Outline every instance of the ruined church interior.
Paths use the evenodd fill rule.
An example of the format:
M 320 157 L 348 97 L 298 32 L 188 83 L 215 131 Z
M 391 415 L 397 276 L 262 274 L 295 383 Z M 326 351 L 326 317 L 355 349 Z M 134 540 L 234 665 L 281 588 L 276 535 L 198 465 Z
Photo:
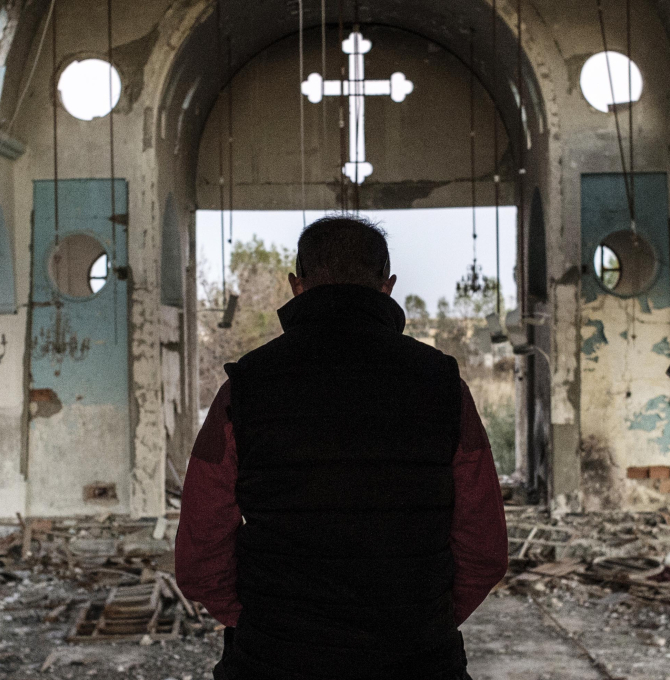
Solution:
M 473 680 L 666 679 L 670 678 L 670 103 L 670 2 L 663 0 L 106 0 L 1 0 L 0 5 L 0 677 L 169 679 L 208 678 L 220 652 L 223 626 L 180 592 L 174 580 L 174 547 L 183 481 L 194 441 L 216 388 L 226 379 L 222 364 L 272 337 L 242 326 L 252 315 L 273 316 L 282 299 L 257 309 L 251 291 L 272 289 L 278 270 L 294 271 L 295 238 L 273 270 L 243 264 L 259 241 L 236 245 L 232 224 L 258 220 L 267 246 L 274 241 L 269 214 L 294 215 L 298 231 L 313 214 L 396 215 L 407 223 L 406 248 L 428 253 L 436 245 L 411 233 L 414 215 L 462 216 L 463 228 L 453 238 L 475 253 L 462 263 L 450 260 L 451 245 L 441 249 L 445 269 L 457 270 L 458 288 L 443 293 L 472 303 L 460 318 L 447 301 L 438 316 L 405 303 L 409 333 L 436 347 L 468 347 L 457 357 L 487 426 L 497 466 L 498 446 L 508 448 L 499 470 L 509 536 L 509 573 L 463 627 Z M 122 588 L 153 607 L 147 619 L 102 625 L 105 606 L 123 610 Z M 212 214 L 217 247 L 201 246 L 198 219 Z M 219 261 L 220 290 L 203 279 L 202 253 Z M 501 253 L 506 247 L 515 260 L 501 272 Z M 499 229 L 502 215 L 513 215 L 512 232 Z M 486 271 L 476 257 L 486 249 L 492 256 Z M 421 273 L 415 259 L 404 280 Z M 504 393 L 510 412 L 495 411 Z

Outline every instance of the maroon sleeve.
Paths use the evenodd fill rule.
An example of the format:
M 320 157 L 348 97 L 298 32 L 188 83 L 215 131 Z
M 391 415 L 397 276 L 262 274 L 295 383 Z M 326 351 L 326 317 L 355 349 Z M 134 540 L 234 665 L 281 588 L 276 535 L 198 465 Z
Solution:
M 462 403 L 461 436 L 458 449 L 453 460 L 453 470 L 455 493 L 455 503 L 451 535 L 451 541 L 456 570 L 453 590 L 456 623 L 459 627 L 484 600 L 489 592 L 505 575 L 508 563 L 507 532 L 503 502 L 497 474 L 488 438 L 467 385 L 462 381 Z
M 241 514 L 235 498 L 235 488 L 237 477 L 237 455 L 230 414 L 230 382 L 226 381 L 215 398 L 204 424 L 198 435 L 189 462 L 183 490 L 180 519 L 175 548 L 175 571 L 177 583 L 186 597 L 201 603 L 215 619 L 227 626 L 235 626 L 241 609 L 236 592 L 236 564 L 235 549 L 237 532 L 241 522 Z

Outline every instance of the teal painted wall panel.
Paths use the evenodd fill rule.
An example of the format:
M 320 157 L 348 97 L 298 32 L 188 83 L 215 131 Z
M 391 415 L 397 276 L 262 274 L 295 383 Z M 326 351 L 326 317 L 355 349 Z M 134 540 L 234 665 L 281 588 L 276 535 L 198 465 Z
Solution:
M 114 273 L 110 271 L 106 285 L 96 294 L 88 298 L 71 298 L 58 294 L 48 271 L 48 263 L 55 245 L 54 218 L 54 185 L 52 181 L 35 181 L 34 186 L 34 226 L 32 335 L 35 346 L 32 351 L 31 364 L 32 388 L 53 389 L 62 404 L 108 404 L 120 406 L 127 410 L 129 399 L 128 366 L 128 281 L 117 278 L 115 292 Z M 113 247 L 111 213 L 111 181 L 104 179 L 59 180 L 59 239 L 75 233 L 89 234 L 99 240 L 107 251 L 111 267 Z M 58 329 L 67 341 L 75 338 L 79 347 L 85 340 L 90 348 L 82 360 L 76 360 L 66 352 L 60 362 L 50 355 L 42 356 L 47 337 L 54 337 Z M 116 224 L 116 267 L 127 267 L 127 230 L 125 226 Z M 127 183 L 119 178 L 115 183 L 116 214 L 127 214 Z
M 0 207 L 0 314 L 14 314 L 16 310 L 15 282 L 14 265 L 14 254 L 9 234 L 4 219 L 4 214 Z
M 593 269 L 593 261 L 597 247 L 607 235 L 617 231 L 630 229 L 630 216 L 623 174 L 618 173 L 582 174 L 581 192 L 582 262 L 583 267 L 582 294 L 587 302 L 593 301 L 600 295 L 607 294 L 597 281 Z M 665 308 L 670 306 L 670 262 L 668 223 L 668 186 L 666 173 L 635 173 L 636 221 L 637 230 L 654 248 L 658 262 L 657 276 L 649 290 L 639 298 L 643 310 Z

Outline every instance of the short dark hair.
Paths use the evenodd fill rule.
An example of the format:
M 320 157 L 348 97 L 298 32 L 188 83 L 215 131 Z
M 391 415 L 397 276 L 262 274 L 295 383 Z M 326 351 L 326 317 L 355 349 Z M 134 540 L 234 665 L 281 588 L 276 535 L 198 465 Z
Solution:
M 364 285 L 380 290 L 390 274 L 390 260 L 387 242 L 387 233 L 378 225 L 365 218 L 352 215 L 333 215 L 318 219 L 303 230 L 299 239 L 296 268 L 297 276 L 304 278 L 310 287 L 318 285 L 344 283 Z

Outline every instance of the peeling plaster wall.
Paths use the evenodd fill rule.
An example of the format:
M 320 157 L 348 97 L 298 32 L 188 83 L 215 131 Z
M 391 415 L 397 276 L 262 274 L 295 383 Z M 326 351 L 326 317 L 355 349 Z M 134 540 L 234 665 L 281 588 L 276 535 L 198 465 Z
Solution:
M 15 314 L 0 314 L 0 341 L 4 337 L 6 345 L 0 345 L 0 384 L 2 388 L 0 392 L 0 517 L 13 516 L 16 511 L 23 511 L 25 504 L 26 488 L 21 456 L 23 435 L 24 407 L 23 367 L 24 363 L 24 343 L 26 323 L 26 307 L 19 307 Z M 14 187 L 12 173 L 12 161 L 0 157 L 0 201 L 10 239 L 14 248 L 16 238 L 14 216 Z M 20 297 L 21 291 L 17 289 L 17 296 Z
M 164 459 L 165 443 L 161 397 L 160 343 L 159 339 L 160 297 L 158 276 L 159 250 L 158 216 L 153 194 L 155 183 L 152 154 L 141 154 L 145 110 L 141 100 L 148 94 L 145 68 L 157 43 L 158 24 L 169 4 L 166 0 L 138 3 L 122 0 L 115 4 L 114 54 L 125 88 L 115 116 L 115 152 L 116 176 L 125 178 L 129 185 L 129 242 L 131 295 L 131 407 L 134 423 L 134 451 L 124 467 L 133 471 L 130 479 L 119 480 L 117 511 L 130 511 L 137 516 L 162 514 L 164 503 Z M 7 471 L 0 483 L 12 482 L 11 493 L 1 493 L 0 516 L 26 511 L 24 483 L 17 475 L 23 457 L 33 498 L 45 498 L 45 505 L 30 509 L 34 512 L 91 512 L 90 506 L 84 505 L 80 483 L 30 475 L 30 455 L 49 455 L 48 439 L 34 436 L 27 453 L 21 442 L 20 416 L 26 411 L 25 394 L 27 379 L 23 358 L 30 271 L 30 242 L 33 180 L 53 177 L 52 104 L 50 96 L 51 60 L 49 50 L 43 51 L 13 133 L 26 144 L 26 153 L 13 164 L 14 210 L 5 216 L 15 225 L 17 296 L 21 311 L 16 322 L 14 359 L 0 366 L 0 372 L 12 368 L 11 390 L 2 390 L 1 408 L 13 422 L 3 420 L 0 468 Z M 59 174 L 61 178 L 109 177 L 109 120 L 78 121 L 59 106 Z M 63 67 L 71 57 L 82 55 L 106 57 L 106 5 L 79 0 L 58 1 L 59 53 Z M 81 470 L 94 463 L 104 481 L 105 460 L 113 460 L 114 451 L 93 451 L 81 440 Z M 76 426 L 84 433 L 98 421 L 99 414 L 82 412 Z M 35 57 L 37 38 L 28 52 L 23 76 L 24 80 Z M 48 430 L 57 437 L 59 413 L 51 418 Z M 86 16 L 87 31 L 81 32 L 81 16 Z
M 670 308 L 655 310 L 649 314 L 641 313 L 638 300 L 623 300 L 611 295 L 602 295 L 595 301 L 584 306 L 582 337 L 583 430 L 611 452 L 612 475 L 625 504 L 645 507 L 657 500 L 666 505 L 667 500 L 642 493 L 634 480 L 626 480 L 626 467 L 670 464 L 670 422 L 669 379 L 666 373 L 670 360 L 670 351 L 665 350 L 670 324 Z M 591 489 L 585 488 L 587 510 L 597 507 L 601 499 L 589 497 Z
M 607 295 L 585 303 L 581 270 L 580 185 L 582 173 L 620 172 L 613 116 L 594 111 L 582 97 L 578 82 L 581 65 L 602 47 L 595 8 L 577 0 L 524 2 L 523 22 L 528 125 L 533 148 L 527 150 L 524 212 L 528 220 L 534 188 L 538 186 L 545 214 L 546 244 L 531 242 L 525 228 L 525 252 L 547 246 L 548 300 L 532 307 L 548 319 L 534 337 L 549 359 L 550 386 L 539 390 L 541 356 L 519 360 L 521 377 L 534 373 L 534 385 L 519 381 L 519 400 L 534 407 L 534 422 L 524 421 L 519 454 L 523 460 L 540 439 L 547 448 L 549 495 L 555 510 L 594 507 L 604 502 L 592 479 L 620 480 L 622 504 L 647 503 L 621 476 L 626 465 L 667 463 L 668 413 L 665 368 L 670 359 L 667 309 L 638 314 L 636 338 L 622 336 L 630 315 L 618 300 Z M 202 164 L 216 145 L 218 108 L 210 115 L 227 76 L 217 59 L 211 4 L 207 0 L 115 1 L 114 58 L 126 87 L 115 116 L 117 174 L 129 183 L 130 323 L 131 416 L 133 429 L 130 484 L 118 494 L 134 516 L 163 513 L 166 449 L 171 451 L 178 469 L 184 470 L 197 412 L 197 351 L 195 299 L 195 181 L 199 148 Z M 0 317 L 0 332 L 7 333 L 7 356 L 0 364 L 0 380 L 10 388 L 0 394 L 0 516 L 24 508 L 25 483 L 21 475 L 31 466 L 22 439 L 25 429 L 27 378 L 24 354 L 30 269 L 30 221 L 33 180 L 53 177 L 49 50 L 44 50 L 13 133 L 27 145 L 26 154 L 11 164 L 0 159 L 0 202 L 13 234 L 16 256 L 18 315 Z M 363 206 L 456 205 L 467 200 L 442 186 L 463 173 L 440 176 L 434 163 L 416 165 L 432 151 L 418 142 L 408 151 L 397 144 L 406 123 L 399 104 L 390 103 L 369 109 L 369 125 L 388 131 L 381 148 L 370 135 L 370 159 L 379 177 L 386 173 L 385 190 L 361 195 Z M 253 111 L 263 99 L 258 90 L 268 77 L 263 60 L 273 53 L 286 69 L 296 60 L 291 48 L 297 23 L 294 7 L 283 2 L 233 3 L 226 5 L 223 21 L 238 28 L 232 63 L 243 111 Z M 667 74 L 670 64 L 667 34 L 651 1 L 641 0 L 633 6 L 636 59 L 645 80 L 643 98 L 635 108 L 639 171 L 667 172 L 668 122 Z M 439 44 L 467 62 L 468 26 L 486 36 L 489 6 L 485 2 L 424 0 L 419 11 L 405 3 L 381 3 L 360 8 L 362 21 L 416 33 L 400 46 L 416 58 L 411 45 Z M 108 119 L 78 122 L 61 109 L 59 115 L 61 177 L 107 177 L 109 172 Z M 69 55 L 104 56 L 106 49 L 106 7 L 86 0 L 59 0 L 59 46 L 64 64 Z M 169 195 L 173 194 L 183 266 L 184 308 L 173 308 L 181 319 L 167 341 L 160 336 L 165 314 L 160 298 L 163 212 Z M 292 185 L 267 194 L 260 159 L 251 152 L 238 158 L 236 196 L 253 207 L 296 207 L 297 127 L 290 160 Z M 16 29 L 0 111 L 6 121 L 34 57 L 42 3 L 32 3 Z M 319 157 L 320 106 L 305 101 L 311 202 L 337 204 L 337 149 Z M 501 49 L 500 74 L 513 79 L 515 70 L 516 1 L 499 0 Z M 500 93 L 500 112 L 511 141 L 505 167 L 513 170 L 518 158 L 516 111 L 509 86 Z M 610 49 L 625 48 L 624 0 L 614 0 L 606 6 Z M 211 163 L 201 173 L 201 205 L 216 208 L 216 169 Z M 400 164 L 394 156 L 382 161 L 386 145 L 412 156 L 408 179 L 397 173 Z M 265 127 L 284 125 L 287 140 L 297 118 L 300 95 L 295 91 L 295 110 L 282 121 L 269 118 Z M 488 54 L 476 57 L 478 78 L 491 91 L 491 66 Z M 318 68 L 318 43 L 307 30 L 307 73 Z M 319 26 L 319 3 L 305 3 L 306 28 Z M 275 139 L 258 145 L 279 155 L 283 173 L 287 151 Z M 245 120 L 235 122 L 237 154 L 247 142 Z M 612 476 L 593 475 L 603 461 L 612 461 Z M 381 69 L 391 73 L 395 57 L 389 50 Z M 461 154 L 468 141 L 459 139 L 451 146 Z M 49 493 L 47 479 L 29 482 Z M 486 113 L 486 94 L 477 98 Z M 79 30 L 85 14 L 88 31 Z M 442 120 L 438 136 L 449 126 Z M 337 64 L 337 49 L 328 60 Z
M 579 84 L 580 69 L 588 57 L 603 49 L 596 12 L 589 3 L 570 2 L 564 3 L 539 2 L 541 15 L 553 34 L 565 65 L 567 80 L 558 93 L 562 122 L 562 175 L 563 215 L 559 229 L 553 234 L 554 244 L 549 250 L 550 260 L 563 257 L 564 269 L 553 274 L 554 375 L 552 389 L 552 416 L 554 432 L 554 507 L 566 509 L 582 502 L 587 510 L 603 506 L 602 492 L 590 484 L 588 471 L 579 474 L 581 442 L 609 451 L 615 466 L 611 477 L 623 486 L 617 502 L 629 507 L 646 503 L 640 494 L 626 492 L 625 468 L 639 460 L 657 461 L 664 456 L 646 433 L 630 429 L 631 420 L 650 400 L 668 390 L 664 361 L 650 348 L 666 334 L 662 330 L 669 320 L 666 309 L 643 315 L 638 307 L 637 341 L 625 340 L 620 334 L 627 329 L 631 305 L 607 294 L 590 303 L 582 293 L 581 177 L 585 173 L 620 173 L 621 165 L 613 115 L 595 111 L 583 98 Z M 667 74 L 670 64 L 667 36 L 652 4 L 644 0 L 633 4 L 633 32 L 634 58 L 644 77 L 643 97 L 635 106 L 636 166 L 637 172 L 667 172 L 668 120 Z M 625 1 L 607 3 L 606 14 L 609 49 L 625 52 Z M 620 115 L 626 145 L 627 141 L 627 117 L 625 109 Z M 578 489 L 577 495 L 561 493 L 562 488 Z

